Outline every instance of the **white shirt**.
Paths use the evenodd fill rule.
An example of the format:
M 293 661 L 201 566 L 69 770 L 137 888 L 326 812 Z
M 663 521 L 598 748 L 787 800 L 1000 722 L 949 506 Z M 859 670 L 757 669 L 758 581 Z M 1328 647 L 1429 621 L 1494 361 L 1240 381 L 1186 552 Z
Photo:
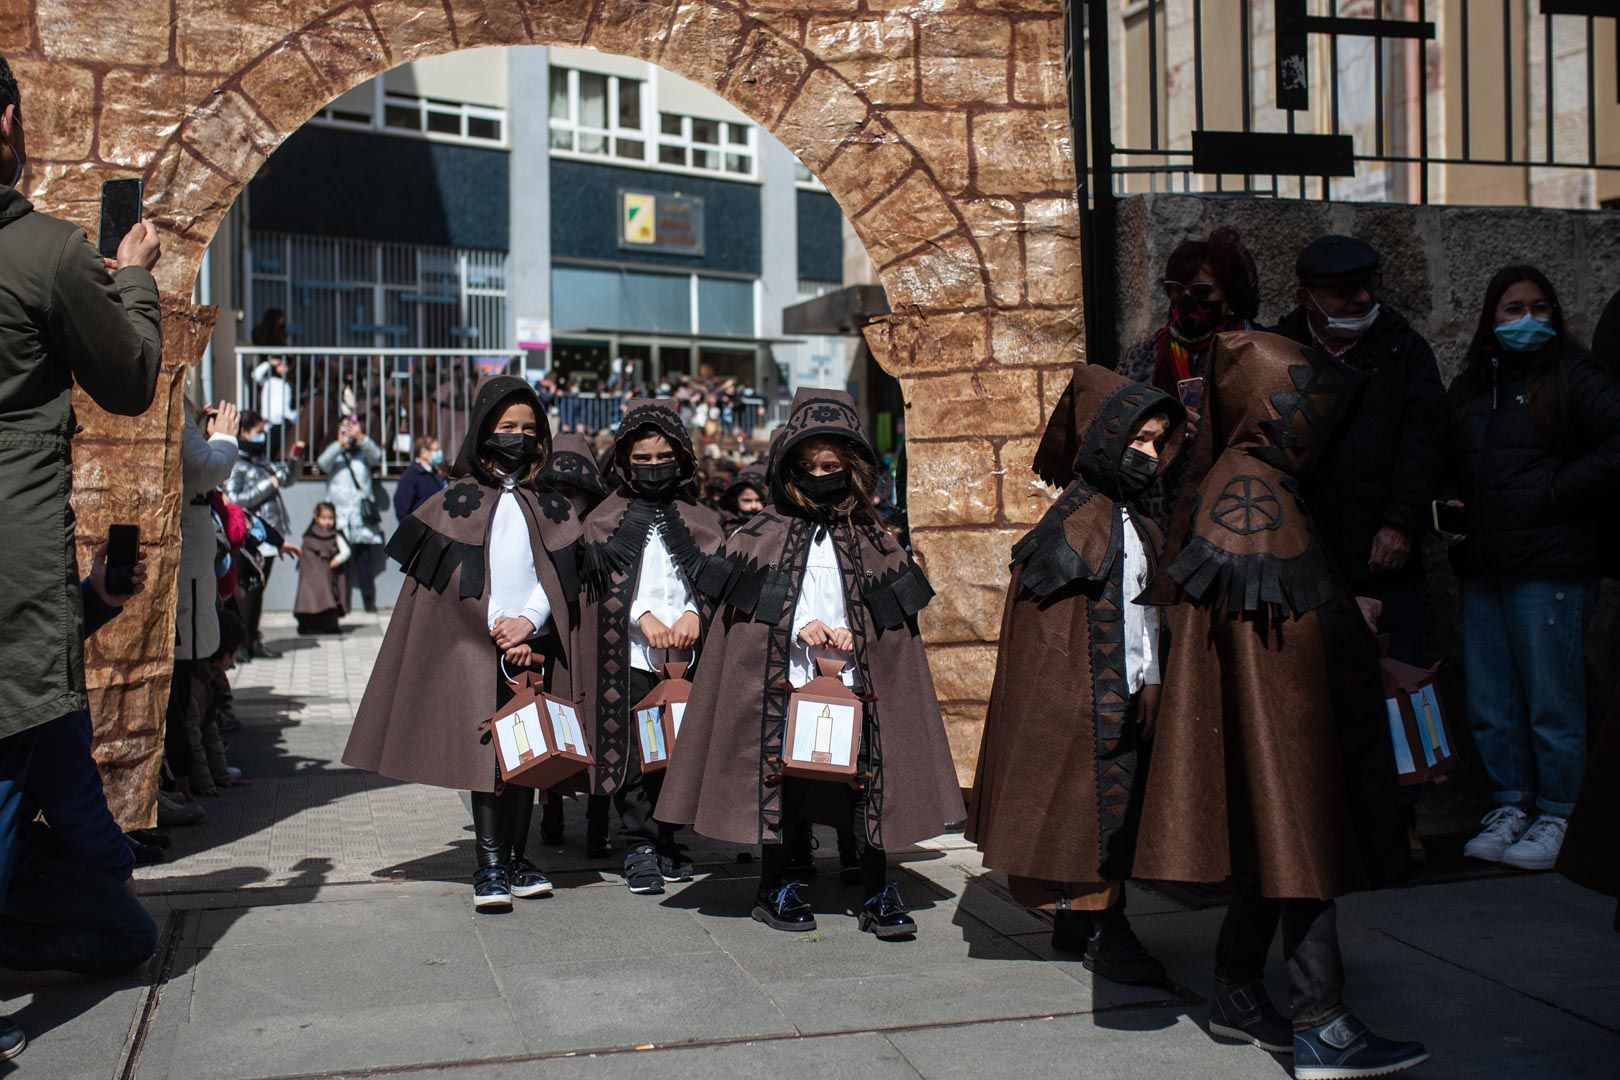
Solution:
M 1123 510 L 1124 554 L 1123 571 L 1124 629 L 1127 689 L 1134 696 L 1146 685 L 1156 685 L 1161 683 L 1159 660 L 1159 628 L 1160 614 L 1157 607 L 1140 604 L 1135 601 L 1147 587 L 1149 571 L 1147 556 L 1129 510 Z
M 253 378 L 260 388 L 260 414 L 270 426 L 278 426 L 286 422 L 297 422 L 298 413 L 295 407 L 292 388 L 284 377 L 274 374 L 269 361 L 264 361 L 254 367 Z
M 699 613 L 691 593 L 671 557 L 656 523 L 650 529 L 642 553 L 635 595 L 629 612 L 631 664 L 635 670 L 657 673 L 664 663 L 691 661 L 692 650 L 651 648 L 640 628 L 638 619 L 650 612 L 666 626 L 672 627 L 685 612 Z
M 492 629 L 500 618 L 527 618 L 539 634 L 551 619 L 551 606 L 537 575 L 528 523 L 512 483 L 508 481 L 497 501 L 489 538 L 490 592 L 488 610 L 488 624 Z
M 846 686 L 854 686 L 854 654 L 826 647 L 808 647 L 799 640 L 799 633 L 811 622 L 820 621 L 830 630 L 848 629 L 848 622 L 843 581 L 836 546 L 826 529 L 819 529 L 808 555 L 805 571 L 792 622 L 789 680 L 794 687 L 802 687 L 818 674 L 815 662 L 816 658 L 835 658 L 844 661 L 841 677 Z

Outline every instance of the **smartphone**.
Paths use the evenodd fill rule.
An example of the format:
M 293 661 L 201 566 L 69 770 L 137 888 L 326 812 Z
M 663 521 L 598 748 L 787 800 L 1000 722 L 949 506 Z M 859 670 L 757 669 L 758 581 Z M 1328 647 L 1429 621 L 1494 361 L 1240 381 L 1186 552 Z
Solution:
M 133 570 L 139 559 L 140 529 L 138 525 L 128 524 L 114 524 L 109 527 L 105 582 L 106 593 L 116 596 L 132 595 L 134 589 Z
M 99 251 L 103 258 L 114 259 L 120 243 L 133 227 L 142 220 L 143 180 L 137 177 L 104 181 L 101 188 L 101 209 Z
M 1432 512 L 1434 528 L 1439 533 L 1454 535 L 1465 535 L 1467 531 L 1467 517 L 1465 508 L 1451 505 L 1436 499 L 1432 504 Z
M 1180 402 L 1186 409 L 1193 411 L 1201 411 L 1203 407 L 1205 380 L 1201 377 L 1190 378 L 1177 382 L 1177 391 Z

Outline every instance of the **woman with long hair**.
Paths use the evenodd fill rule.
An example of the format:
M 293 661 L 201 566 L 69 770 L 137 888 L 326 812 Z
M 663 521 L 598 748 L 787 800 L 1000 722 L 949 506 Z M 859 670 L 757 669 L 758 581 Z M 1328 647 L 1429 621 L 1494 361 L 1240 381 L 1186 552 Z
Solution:
M 1610 538 L 1604 527 L 1604 509 L 1620 490 L 1620 386 L 1570 336 L 1554 285 L 1537 268 L 1521 265 L 1501 268 L 1489 283 L 1463 369 L 1450 387 L 1449 504 L 1463 509 L 1463 532 L 1449 535 L 1452 563 L 1461 580 L 1465 670 L 1469 721 L 1496 806 L 1484 817 L 1483 830 L 1464 847 L 1467 856 L 1524 869 L 1551 868 L 1558 855 L 1586 761 L 1585 639 Z

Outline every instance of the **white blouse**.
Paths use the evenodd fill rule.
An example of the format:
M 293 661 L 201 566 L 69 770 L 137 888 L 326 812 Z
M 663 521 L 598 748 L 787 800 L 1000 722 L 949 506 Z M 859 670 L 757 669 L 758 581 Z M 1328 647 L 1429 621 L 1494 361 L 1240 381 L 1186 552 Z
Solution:
M 1126 675 L 1128 692 L 1135 696 L 1145 685 L 1161 683 L 1159 659 L 1159 609 L 1135 602 L 1148 585 L 1149 563 L 1139 534 L 1128 509 L 1123 509 L 1124 555 L 1123 564 L 1124 634 L 1126 649 Z
M 492 629 L 500 618 L 527 618 L 534 627 L 537 636 L 551 620 L 551 606 L 537 575 L 528 523 L 515 491 L 515 484 L 507 481 L 495 507 L 489 540 L 490 587 L 488 613 L 488 623 Z
M 792 624 L 789 679 L 794 687 L 802 687 L 817 674 L 815 659 L 834 658 L 844 661 L 841 677 L 846 686 L 855 686 L 854 654 L 826 647 L 808 647 L 800 641 L 799 634 L 809 623 L 820 620 L 830 631 L 849 628 L 843 581 L 836 546 L 826 529 L 820 529 L 810 549 Z
M 685 612 L 698 613 L 693 597 L 670 554 L 658 527 L 655 523 L 650 529 L 642 554 L 635 595 L 630 610 L 630 630 L 631 664 L 634 669 L 647 672 L 657 672 L 664 663 L 691 661 L 692 650 L 656 649 L 649 645 L 639 626 L 639 619 L 649 611 L 666 626 L 672 627 Z

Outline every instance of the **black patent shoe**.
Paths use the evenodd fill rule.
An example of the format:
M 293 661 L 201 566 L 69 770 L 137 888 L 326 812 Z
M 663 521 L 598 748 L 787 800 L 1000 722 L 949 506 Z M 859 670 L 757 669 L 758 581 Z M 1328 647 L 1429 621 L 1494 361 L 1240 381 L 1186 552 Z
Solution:
M 520 898 L 533 898 L 552 894 L 553 884 L 539 868 L 525 858 L 518 857 L 511 860 L 506 868 L 512 897 Z
M 757 895 L 751 918 L 778 930 L 789 932 L 803 932 L 816 930 L 817 926 L 811 907 L 799 896 L 802 883 L 791 881 L 773 889 L 763 890 Z
M 476 871 L 473 881 L 475 912 L 499 912 L 511 910 L 513 901 L 508 874 L 504 867 L 498 865 L 481 867 Z
M 1210 1004 L 1209 1032 L 1218 1038 L 1247 1042 L 1273 1054 L 1294 1054 L 1294 1034 L 1292 1025 L 1275 1007 L 1261 982 L 1253 981 L 1228 986 L 1217 983 Z
M 1119 912 L 1114 918 L 1093 917 L 1094 929 L 1082 962 L 1087 969 L 1112 981 L 1124 984 L 1152 984 L 1162 982 L 1166 976 L 1166 969 L 1140 942 L 1123 913 Z
M 861 931 L 873 933 L 878 939 L 887 940 L 915 937 L 917 927 L 902 899 L 896 883 L 890 881 L 883 890 L 866 901 L 860 914 L 859 925 Z
M 842 883 L 850 885 L 860 884 L 862 877 L 861 859 L 856 847 L 853 831 L 839 830 L 837 835 L 838 851 L 840 867 L 840 879 Z

